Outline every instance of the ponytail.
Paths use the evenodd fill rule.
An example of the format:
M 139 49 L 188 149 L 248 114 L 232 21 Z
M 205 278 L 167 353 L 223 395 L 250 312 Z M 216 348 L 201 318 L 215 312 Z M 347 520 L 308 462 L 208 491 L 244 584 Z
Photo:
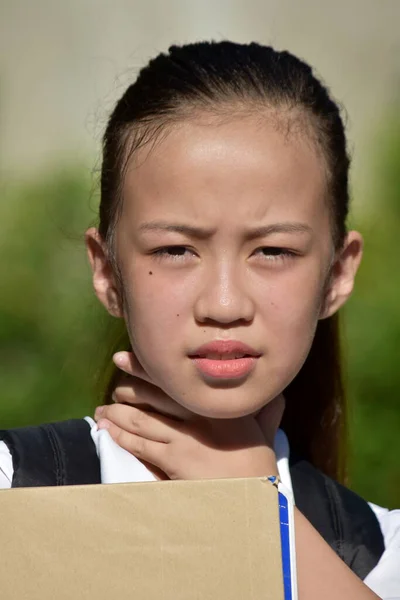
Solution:
M 281 426 L 288 436 L 292 450 L 329 476 L 342 483 L 346 480 L 347 419 L 346 400 L 343 382 L 341 359 L 339 315 L 335 315 L 319 321 L 314 339 L 308 356 L 301 370 L 285 390 L 286 408 Z

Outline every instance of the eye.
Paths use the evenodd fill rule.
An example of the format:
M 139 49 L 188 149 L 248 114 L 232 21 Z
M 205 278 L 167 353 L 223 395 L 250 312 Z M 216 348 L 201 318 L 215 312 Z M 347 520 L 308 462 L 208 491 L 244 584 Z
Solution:
M 299 255 L 295 252 L 286 248 L 278 247 L 261 247 L 256 250 L 253 254 L 260 256 L 261 260 L 266 260 L 271 262 L 276 261 L 281 261 L 293 258 Z
M 185 260 L 191 256 L 194 256 L 194 252 L 190 249 L 185 246 L 179 245 L 174 245 L 172 246 L 166 246 L 158 249 L 152 252 L 154 257 L 160 260 L 177 261 L 181 261 Z

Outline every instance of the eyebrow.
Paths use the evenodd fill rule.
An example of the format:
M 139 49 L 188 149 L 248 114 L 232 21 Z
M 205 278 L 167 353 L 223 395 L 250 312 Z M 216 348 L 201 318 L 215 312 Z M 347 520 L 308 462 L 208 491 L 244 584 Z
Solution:
M 303 223 L 297 222 L 283 222 L 264 226 L 257 227 L 248 231 L 248 239 L 254 239 L 260 237 L 264 237 L 270 235 L 274 233 L 306 233 L 310 234 L 314 232 L 311 227 Z
M 181 233 L 195 238 L 202 239 L 206 239 L 210 237 L 215 233 L 214 229 L 201 228 L 184 224 L 174 223 L 170 223 L 162 221 L 152 221 L 150 222 L 146 222 L 140 225 L 139 231 L 163 231 Z
M 163 231 L 180 233 L 198 239 L 205 239 L 209 238 L 215 233 L 216 229 L 210 229 L 197 227 L 185 224 L 175 223 L 171 223 L 163 221 L 153 221 L 142 223 L 139 228 L 139 231 Z M 304 223 L 296 222 L 282 222 L 250 229 L 245 232 L 245 237 L 250 240 L 270 235 L 274 233 L 313 233 L 312 228 Z

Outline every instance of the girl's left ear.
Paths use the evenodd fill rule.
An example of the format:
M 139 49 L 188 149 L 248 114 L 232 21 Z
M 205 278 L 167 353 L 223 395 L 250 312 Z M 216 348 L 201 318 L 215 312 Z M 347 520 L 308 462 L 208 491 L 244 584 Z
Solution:
M 345 241 L 340 251 L 337 253 L 334 264 L 331 268 L 331 272 L 326 291 L 323 305 L 321 310 L 320 319 L 328 318 L 334 314 L 347 300 L 351 294 L 354 286 L 354 279 L 361 261 L 363 249 L 363 240 L 361 234 L 356 231 L 350 231 L 346 236 Z
M 85 237 L 87 252 L 92 271 L 93 279 L 93 287 L 98 298 L 112 316 L 117 317 L 122 317 L 123 313 L 122 304 L 115 276 L 111 265 L 106 246 L 97 229 L 93 227 L 86 231 Z

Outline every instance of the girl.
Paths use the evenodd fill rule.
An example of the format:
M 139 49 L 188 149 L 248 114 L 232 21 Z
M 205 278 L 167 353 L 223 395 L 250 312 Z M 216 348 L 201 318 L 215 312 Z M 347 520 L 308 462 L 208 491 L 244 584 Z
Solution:
M 400 596 L 400 588 L 394 556 L 399 544 L 399 515 L 375 510 L 327 476 L 343 481 L 345 466 L 343 447 L 345 410 L 340 368 L 337 312 L 350 295 L 362 252 L 361 234 L 346 230 L 349 162 L 343 126 L 337 106 L 307 65 L 290 54 L 256 44 L 244 45 L 222 42 L 173 47 L 150 62 L 116 105 L 104 135 L 99 229 L 89 228 L 86 237 L 96 294 L 110 314 L 125 321 L 131 351 L 115 354 L 116 365 L 135 379 L 121 383 L 114 374 L 109 388 L 120 403 L 98 408 L 89 444 L 79 441 L 80 457 L 88 457 L 96 444 L 103 482 L 165 478 L 191 478 L 278 475 L 295 491 L 295 521 L 300 599 L 367 599 L 380 597 Z M 2 432 L 3 486 L 47 483 L 47 455 L 43 449 L 43 468 L 32 446 L 38 430 Z M 54 444 L 66 431 L 71 455 L 76 426 L 42 429 Z M 79 482 L 91 482 L 101 476 L 81 463 Z

